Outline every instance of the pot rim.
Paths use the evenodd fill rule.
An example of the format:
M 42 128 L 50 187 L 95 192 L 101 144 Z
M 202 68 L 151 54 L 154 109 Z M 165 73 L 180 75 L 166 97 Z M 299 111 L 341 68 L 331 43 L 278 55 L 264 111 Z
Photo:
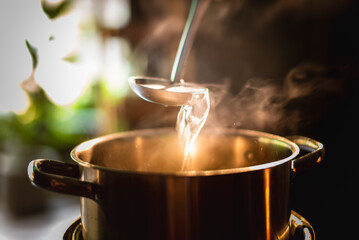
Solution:
M 87 168 L 93 168 L 106 171 L 144 175 L 160 175 L 183 176 L 205 176 L 220 175 L 240 173 L 248 172 L 258 170 L 262 170 L 278 166 L 294 159 L 298 155 L 300 150 L 297 144 L 284 137 L 269 133 L 252 130 L 228 128 L 221 128 L 221 131 L 225 131 L 225 135 L 238 135 L 258 138 L 259 141 L 264 142 L 278 144 L 290 149 L 292 152 L 288 157 L 267 163 L 243 167 L 235 168 L 212 170 L 190 171 L 175 171 L 163 172 L 147 171 L 125 170 L 106 167 L 87 162 L 80 159 L 78 155 L 80 151 L 88 150 L 98 143 L 118 138 L 125 137 L 150 136 L 155 132 L 158 134 L 162 134 L 172 132 L 177 132 L 172 128 L 154 128 L 150 129 L 142 129 L 110 134 L 85 141 L 76 146 L 70 153 L 71 158 L 80 165 Z

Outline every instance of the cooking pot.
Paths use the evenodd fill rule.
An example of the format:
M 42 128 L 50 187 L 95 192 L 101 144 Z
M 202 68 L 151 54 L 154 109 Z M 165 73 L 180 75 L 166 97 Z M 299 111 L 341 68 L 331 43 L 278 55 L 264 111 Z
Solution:
M 74 148 L 70 155 L 76 164 L 72 164 L 51 160 L 41 159 L 32 161 L 29 166 L 29 177 L 34 185 L 57 192 L 81 196 L 81 206 L 82 235 L 85 240 L 132 239 L 183 239 L 289 239 L 292 231 L 293 218 L 289 204 L 291 179 L 295 172 L 301 171 L 320 162 L 324 155 L 323 145 L 315 140 L 297 136 L 285 138 L 267 133 L 247 130 L 229 129 L 213 130 L 201 133 L 191 154 L 191 161 L 188 169 L 182 171 L 183 153 L 179 146 L 177 132 L 171 129 L 150 129 L 113 134 L 87 141 Z M 314 232 L 310 225 L 305 223 L 295 225 L 299 228 L 306 228 L 310 238 L 314 239 Z M 301 148 L 308 153 L 297 158 Z

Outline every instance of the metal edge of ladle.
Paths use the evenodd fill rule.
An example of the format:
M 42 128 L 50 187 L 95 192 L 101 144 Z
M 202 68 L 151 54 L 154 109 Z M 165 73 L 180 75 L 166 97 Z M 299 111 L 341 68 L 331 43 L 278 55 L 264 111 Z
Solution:
M 146 77 L 139 77 L 137 76 L 129 78 L 129 83 L 134 92 L 143 99 L 150 102 L 168 106 L 180 106 L 188 104 L 194 96 L 203 95 L 208 91 L 208 89 L 199 85 L 188 83 L 179 83 L 184 64 L 193 43 L 195 32 L 197 31 L 200 21 L 209 5 L 210 0 L 193 0 L 191 4 L 189 14 L 181 37 L 171 74 L 170 80 L 162 78 Z M 184 91 L 168 91 L 176 87 Z M 155 87 L 156 85 L 161 87 Z
M 171 83 L 179 82 L 183 68 L 185 62 L 193 44 L 196 33 L 200 22 L 203 16 L 209 5 L 210 0 L 192 0 L 191 5 L 188 16 L 181 38 L 176 55 L 172 70 L 170 79 Z
M 187 83 L 183 84 L 179 83 L 170 84 L 167 79 L 159 78 L 137 77 L 130 77 L 129 80 L 132 90 L 139 96 L 143 99 L 150 102 L 167 106 L 181 106 L 189 104 L 191 100 L 197 97 L 204 96 L 208 91 L 208 89 L 199 85 L 195 84 Z M 175 91 L 175 89 L 182 89 L 189 89 L 192 91 Z M 160 88 L 156 88 L 146 87 L 151 85 L 160 86 Z

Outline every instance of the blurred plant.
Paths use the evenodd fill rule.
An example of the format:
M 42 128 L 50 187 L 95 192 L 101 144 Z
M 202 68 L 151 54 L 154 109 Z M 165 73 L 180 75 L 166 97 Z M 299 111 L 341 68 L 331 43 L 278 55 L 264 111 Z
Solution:
M 109 41 L 99 41 L 103 44 L 110 41 L 108 48 L 100 48 L 101 53 L 107 57 L 106 51 L 110 58 L 108 61 L 98 62 L 102 58 L 95 54 L 91 56 L 92 47 L 89 52 L 82 44 L 79 51 L 72 51 L 66 55 L 66 51 L 71 50 L 61 46 L 66 42 L 61 42 L 54 47 L 41 49 L 43 42 L 39 45 L 43 61 L 39 62 L 38 49 L 26 40 L 26 46 L 32 60 L 32 71 L 29 77 L 21 82 L 21 87 L 28 99 L 28 106 L 25 111 L 18 113 L 10 111 L 0 114 L 0 152 L 20 152 L 29 146 L 46 146 L 58 151 L 66 160 L 72 147 L 84 140 L 95 136 L 118 131 L 126 130 L 127 124 L 118 114 L 118 108 L 126 93 L 127 79 L 125 75 L 130 74 L 130 69 L 136 67 L 131 62 L 131 55 L 125 42 L 117 39 Z M 61 75 L 70 72 L 66 67 L 73 69 L 83 77 L 93 80 L 79 98 L 70 105 L 62 106 L 55 103 L 48 95 L 52 96 L 49 91 L 45 91 L 35 79 L 36 71 L 39 82 L 69 80 L 76 81 L 76 75 Z M 76 0 L 62 0 L 54 2 L 47 0 L 41 0 L 41 9 L 49 19 L 54 20 L 67 14 L 74 7 Z M 88 34 L 92 32 L 98 33 L 93 28 L 91 20 L 80 25 L 81 34 Z M 51 35 L 46 44 L 56 43 L 61 37 Z M 115 54 L 123 54 L 121 61 L 114 59 L 119 57 Z M 58 54 L 50 54 L 51 50 L 55 50 Z M 120 72 L 122 80 L 117 79 Z M 71 85 L 62 83 L 71 89 Z M 96 66 L 102 63 L 102 67 Z M 113 82 L 118 85 L 109 84 Z M 112 82 L 108 81 L 112 77 Z M 118 47 L 113 49 L 114 45 Z
M 91 118 L 87 119 L 87 117 L 82 113 L 75 115 L 76 107 L 62 107 L 58 106 L 51 101 L 43 89 L 37 84 L 34 76 L 38 62 L 37 49 L 26 40 L 26 45 L 32 58 L 33 70 L 30 77 L 21 82 L 21 87 L 24 91 L 29 101 L 29 107 L 22 113 L 7 112 L 0 115 L 0 150 L 4 152 L 12 151 L 15 148 L 19 153 L 22 147 L 29 146 L 47 146 L 62 152 L 68 153 L 68 148 L 78 143 L 87 137 L 91 136 L 92 132 L 88 129 L 75 131 L 73 122 L 79 122 L 86 119 L 91 122 Z
M 54 2 L 47 1 L 45 0 L 41 0 L 41 5 L 44 12 L 50 19 L 54 19 L 68 12 L 72 8 L 74 1 L 75 0 L 65 0 Z
M 9 66 L 1 77 L 12 82 L 27 78 L 19 83 L 20 87 L 15 85 L 12 89 L 20 90 L 17 96 L 5 84 L 1 86 L 2 93 L 0 113 L 0 202 L 6 205 L 6 209 L 16 215 L 22 215 L 26 213 L 36 213 L 46 205 L 46 196 L 40 192 L 35 192 L 28 179 L 26 169 L 30 161 L 37 158 L 45 158 L 61 160 L 70 160 L 69 153 L 74 146 L 87 139 L 100 135 L 126 130 L 127 126 L 126 122 L 119 113 L 120 106 L 127 92 L 127 79 L 132 67 L 131 56 L 128 44 L 116 38 L 109 40 L 101 37 L 93 14 L 88 14 L 87 9 L 80 6 L 72 7 L 81 1 L 71 0 L 61 0 L 57 1 L 41 0 L 41 9 L 38 5 L 35 11 L 30 11 L 34 20 L 31 25 L 41 29 L 41 33 L 37 32 L 32 27 L 29 34 L 24 35 L 25 45 L 11 43 L 7 46 L 24 50 L 22 55 L 10 55 L 17 61 L 9 62 L 5 54 L 3 58 Z M 27 106 L 25 110 L 19 111 L 12 107 L 18 104 L 19 96 L 24 100 L 21 105 L 25 106 L 27 98 Z M 31 65 L 27 61 L 23 64 L 18 64 L 19 60 L 26 60 L 27 54 L 31 55 L 32 69 L 26 69 Z M 22 74 L 13 74 L 15 67 Z M 87 17 L 85 22 L 80 21 L 83 16 Z M 21 87 L 26 98 L 21 94 Z M 12 38 L 18 40 L 18 35 Z M 1 48 L 6 45 L 0 44 Z M 13 53 L 12 49 L 7 52 Z M 43 18 L 45 12 L 47 17 Z

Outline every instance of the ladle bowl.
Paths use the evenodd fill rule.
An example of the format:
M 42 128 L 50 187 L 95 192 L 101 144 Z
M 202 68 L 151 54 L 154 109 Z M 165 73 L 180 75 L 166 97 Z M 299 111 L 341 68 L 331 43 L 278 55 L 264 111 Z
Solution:
M 184 64 L 193 42 L 195 34 L 201 19 L 210 3 L 210 0 L 192 0 L 192 1 L 189 13 L 181 38 L 172 70 L 171 75 L 169 80 L 160 78 L 138 77 L 133 77 L 129 78 L 130 85 L 136 94 L 145 100 L 155 103 L 168 106 L 181 106 L 186 105 L 197 98 L 204 96 L 208 91 L 207 89 L 194 84 L 180 83 L 181 75 Z
M 190 83 L 171 83 L 169 80 L 161 78 L 137 77 L 130 77 L 128 81 L 133 91 L 139 96 L 143 99 L 150 102 L 159 104 L 167 106 L 177 106 L 190 105 L 192 101 L 194 101 L 203 97 L 208 93 L 208 89 L 199 85 Z

